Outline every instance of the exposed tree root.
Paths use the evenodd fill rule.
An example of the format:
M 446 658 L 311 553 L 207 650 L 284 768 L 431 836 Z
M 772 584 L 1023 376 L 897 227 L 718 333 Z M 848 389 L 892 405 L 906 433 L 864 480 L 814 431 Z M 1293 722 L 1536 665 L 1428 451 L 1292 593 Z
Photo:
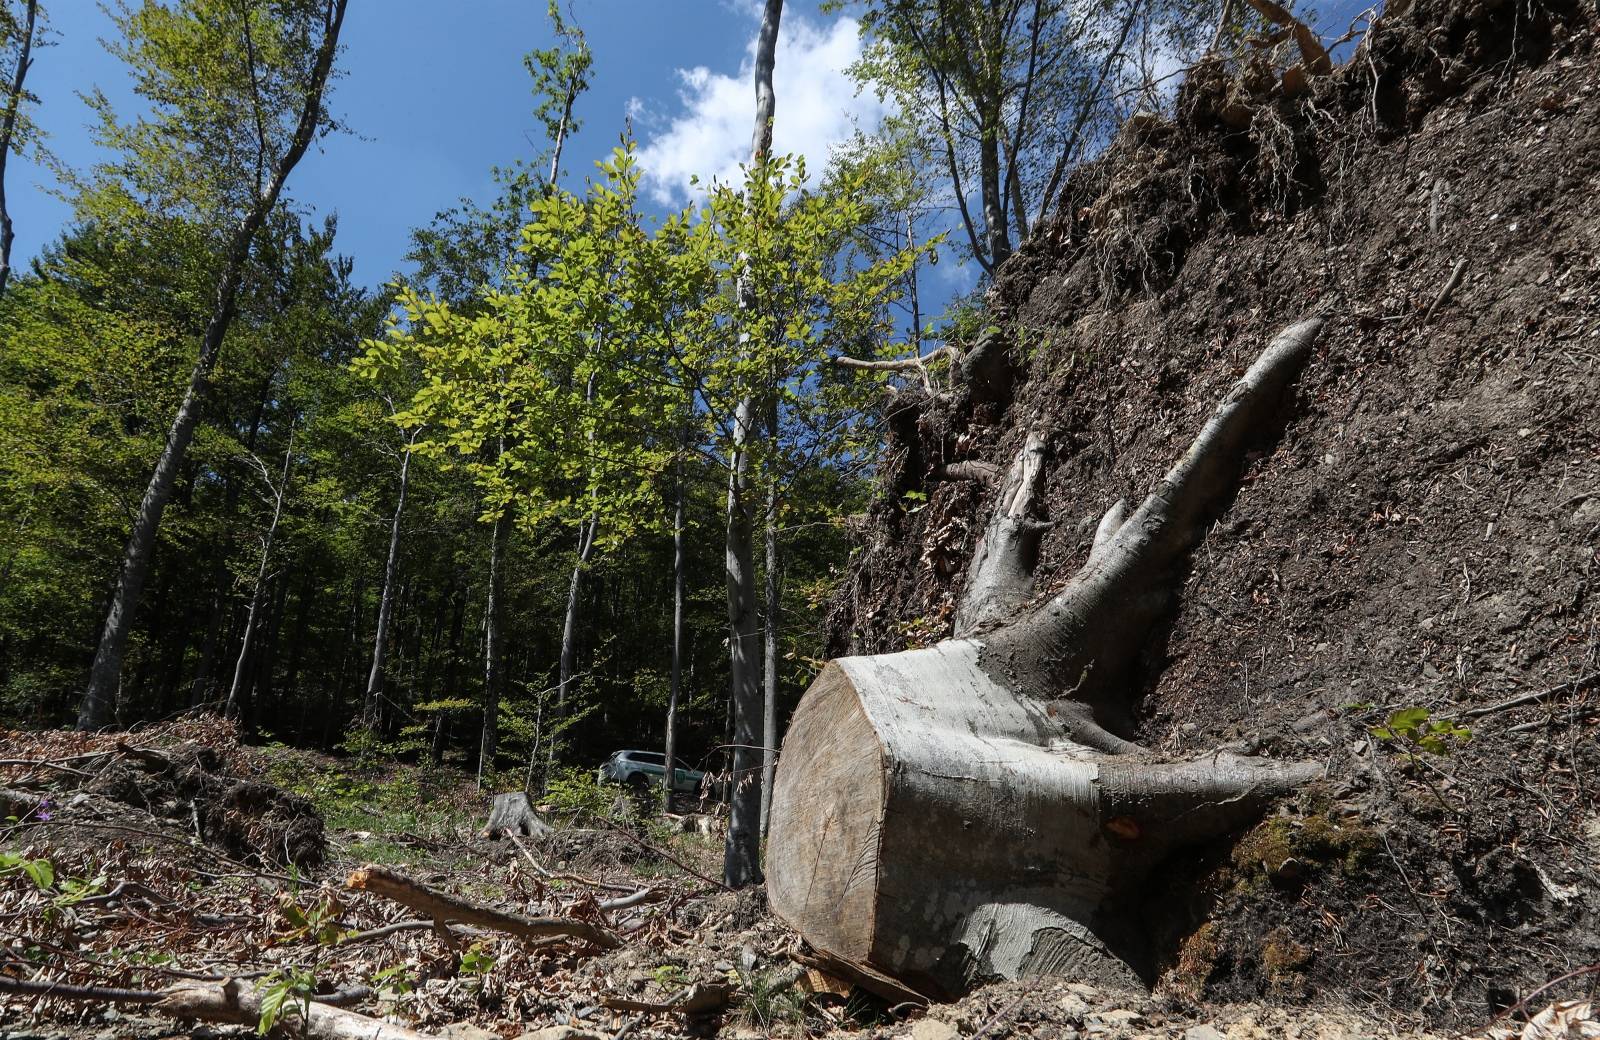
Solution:
M 774 797 L 768 864 L 768 893 L 773 909 L 825 954 L 931 994 L 952 994 L 988 978 L 1064 973 L 1120 984 L 1147 981 L 1149 961 L 1142 937 L 1118 925 L 1117 903 L 1138 893 L 1149 870 L 1180 846 L 1210 839 L 1250 822 L 1274 798 L 1319 775 L 1320 766 L 1218 754 L 1191 762 L 1165 762 L 1126 738 L 1130 718 L 1128 668 L 1153 622 L 1168 608 L 1188 553 L 1232 489 L 1246 446 L 1270 427 L 1323 322 L 1315 317 L 1281 332 L 1227 395 L 1191 446 L 1131 515 L 1121 501 L 1106 511 L 1085 567 L 1050 601 L 1014 617 L 1031 596 L 1040 520 L 1033 516 L 1043 472 L 1044 437 L 1032 433 L 1011 466 L 972 564 L 955 624 L 958 638 L 931 648 L 830 662 L 803 698 L 786 739 Z

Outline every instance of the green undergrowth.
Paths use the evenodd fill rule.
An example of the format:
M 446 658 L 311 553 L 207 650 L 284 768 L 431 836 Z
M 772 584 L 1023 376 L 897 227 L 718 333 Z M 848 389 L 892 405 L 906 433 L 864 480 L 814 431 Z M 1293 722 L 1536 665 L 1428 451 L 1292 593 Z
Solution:
M 417 864 L 436 857 L 429 853 L 442 844 L 454 844 L 462 828 L 471 828 L 482 812 L 472 779 L 455 770 L 337 758 L 275 745 L 267 749 L 267 776 L 272 783 L 311 801 L 336 839 L 345 858 L 396 866 Z
M 463 839 L 481 830 L 487 818 L 489 792 L 521 789 L 522 775 L 509 772 L 491 779 L 480 794 L 475 777 L 457 769 L 413 765 L 367 756 L 335 757 L 273 744 L 263 750 L 269 781 L 309 800 L 323 817 L 341 862 L 371 862 L 403 869 L 445 868 L 474 854 Z M 620 864 L 644 880 L 680 875 L 682 871 L 644 846 L 660 849 L 704 872 L 716 870 L 721 840 L 686 834 L 661 816 L 654 790 L 640 797 L 614 785 L 599 784 L 589 768 L 568 767 L 555 770 L 537 806 L 552 826 L 618 832 L 613 844 Z

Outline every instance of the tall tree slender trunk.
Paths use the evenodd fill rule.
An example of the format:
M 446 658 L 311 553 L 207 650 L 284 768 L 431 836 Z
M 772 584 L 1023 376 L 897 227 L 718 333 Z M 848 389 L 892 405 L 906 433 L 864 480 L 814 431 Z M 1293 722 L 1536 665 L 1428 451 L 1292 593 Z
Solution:
M 412 457 L 411 448 L 420 432 L 420 428 L 408 436 L 403 452 L 399 478 L 397 502 L 392 518 L 383 585 L 380 601 L 372 659 L 363 707 L 362 723 L 368 730 L 376 730 L 379 722 L 379 708 L 384 686 L 384 671 L 388 632 L 392 616 L 395 593 L 401 527 L 406 500 L 410 464 Z
M 217 538 L 211 570 L 212 608 L 191 690 L 190 707 L 214 702 L 215 672 L 223 643 L 224 629 L 229 618 L 231 597 L 226 544 L 226 539 Z M 276 367 L 264 378 L 256 395 L 257 402 L 244 442 L 246 452 L 251 455 L 255 452 L 277 372 Z M 242 484 L 230 465 L 223 476 L 225 491 L 220 517 L 220 528 L 224 531 L 232 530 Z
M 482 725 L 477 780 L 480 790 L 486 778 L 492 775 L 498 746 L 498 718 L 501 680 L 499 612 L 501 608 L 505 544 L 510 518 L 503 511 L 495 520 L 491 534 L 491 548 L 484 623 L 484 684 L 482 694 Z
M 291 145 L 276 163 L 270 180 L 232 234 L 217 283 L 213 305 L 189 383 L 136 514 L 78 718 L 78 729 L 100 729 L 111 723 L 126 644 L 158 536 L 161 518 L 195 431 L 209 389 L 210 374 L 235 315 L 237 296 L 254 237 L 273 208 L 287 179 L 307 149 L 322 119 L 322 98 L 336 51 L 347 0 L 330 0 L 324 33 Z
M 724 882 L 731 887 L 741 887 L 761 881 L 760 858 L 761 763 L 758 722 L 764 710 L 759 667 L 754 657 L 757 643 L 757 604 L 753 552 L 754 504 L 749 469 L 749 443 L 758 421 L 755 400 L 748 396 L 737 404 L 730 467 L 725 549 L 730 645 L 730 693 L 733 711 L 732 786 L 724 860 Z M 752 170 L 763 169 L 771 144 L 775 101 L 773 72 L 783 0 L 766 0 L 757 43 L 754 71 L 756 110 L 752 141 Z M 754 310 L 760 291 L 747 270 L 740 270 L 737 287 L 738 307 L 743 311 Z
M 4 115 L 0 122 L 0 297 L 4 294 L 10 275 L 10 261 L 14 237 L 13 223 L 10 216 L 5 191 L 5 176 L 8 158 L 14 147 L 17 123 L 24 94 L 25 79 L 32 63 L 31 51 L 34 41 L 38 10 L 38 0 L 28 0 L 17 60 L 11 81 L 7 86 Z
M 454 698 L 458 691 L 457 683 L 461 658 L 461 649 L 467 597 L 465 593 L 457 594 L 453 588 L 451 596 L 454 606 L 449 643 L 450 648 L 445 670 L 445 688 L 447 697 Z M 451 712 L 442 708 L 437 715 L 430 756 L 433 764 L 437 766 L 442 764 L 450 732 Z
M 770 816 L 770 802 L 779 742 L 777 712 L 780 611 L 780 565 L 778 543 L 778 486 L 776 470 L 768 472 L 764 516 L 764 544 L 765 556 L 763 628 L 764 635 L 763 666 L 762 791 L 761 804 L 761 833 L 766 836 Z M 774 399 L 767 416 L 769 442 L 776 444 L 779 430 L 778 407 Z
M 1009 236 L 1006 204 L 1003 193 L 999 137 L 1002 129 L 1001 112 L 997 105 L 985 118 L 979 146 L 981 197 L 984 215 L 986 247 L 993 270 L 997 270 L 1009 256 L 1012 248 Z
M 570 578 L 559 657 L 556 710 L 551 725 L 552 733 L 565 714 L 569 686 L 575 671 L 578 616 L 583 577 L 592 553 L 599 521 L 598 510 L 592 508 L 589 518 L 579 524 L 577 555 Z M 546 759 L 546 777 L 554 769 L 559 742 L 553 736 L 545 741 Z M 591 373 L 586 384 L 586 404 L 593 404 L 596 381 L 595 374 Z M 530 756 L 530 783 L 533 760 Z M 593 445 L 592 432 L 590 436 L 591 450 Z
M 240 648 L 223 713 L 229 717 L 236 717 L 238 712 L 238 699 L 243 674 L 252 643 L 262 592 L 265 586 L 275 534 L 279 524 L 291 470 L 294 432 L 291 426 L 279 484 L 275 490 L 274 509 L 269 527 L 264 535 L 257 576 L 248 610 Z
M 673 617 L 669 695 L 664 738 L 665 771 L 663 789 L 663 812 L 671 812 L 676 768 L 676 742 L 677 714 L 681 688 L 685 570 L 684 536 L 685 498 L 682 451 L 675 462 L 675 494 L 673 536 Z

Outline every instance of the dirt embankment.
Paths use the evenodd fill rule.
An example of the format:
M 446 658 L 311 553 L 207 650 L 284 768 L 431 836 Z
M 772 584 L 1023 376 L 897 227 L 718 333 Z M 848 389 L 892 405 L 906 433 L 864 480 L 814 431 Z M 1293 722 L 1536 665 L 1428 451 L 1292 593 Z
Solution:
M 1052 446 L 1038 592 L 1051 593 L 1084 563 L 1096 518 L 1118 497 L 1142 498 L 1265 341 L 1282 326 L 1319 310 L 1331 319 L 1279 431 L 1253 454 L 1239 491 L 1198 544 L 1169 623 L 1146 648 L 1138 740 L 1176 754 L 1247 740 L 1267 753 L 1325 759 L 1329 779 L 1236 844 L 1173 866 L 1174 882 L 1197 882 L 1198 901 L 1151 922 L 1171 967 L 1164 987 L 1177 998 L 1299 998 L 1320 993 L 1471 1022 L 1568 969 L 1600 960 L 1600 251 L 1600 73 L 1592 6 L 1500 0 L 1420 0 L 1381 22 L 1353 62 L 1290 99 L 1270 68 L 1200 70 L 1182 91 L 1176 121 L 1136 119 L 1103 159 L 1079 174 L 1059 215 L 1004 267 L 990 298 L 991 318 L 1020 364 L 1019 385 L 999 404 L 901 394 L 881 493 L 830 622 L 835 653 L 885 652 L 946 637 L 965 568 L 989 508 L 986 484 L 937 477 L 947 463 L 971 459 L 1006 465 L 1030 429 L 1048 430 Z M 1444 737 L 1449 756 L 1368 732 L 1408 707 L 1455 720 L 1472 738 Z

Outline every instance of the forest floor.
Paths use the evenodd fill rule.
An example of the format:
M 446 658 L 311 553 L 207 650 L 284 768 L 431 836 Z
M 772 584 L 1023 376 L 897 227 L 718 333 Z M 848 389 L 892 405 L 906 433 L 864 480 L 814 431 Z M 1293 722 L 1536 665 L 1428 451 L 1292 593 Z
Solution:
M 0 977 L 151 991 L 232 977 L 267 989 L 295 979 L 299 995 L 342 993 L 357 1012 L 451 1040 L 582 1040 L 589 1037 L 906 1036 L 926 1040 L 1005 1036 L 1254 1040 L 1424 1036 L 1407 1021 L 1313 1000 L 1200 1004 L 1177 995 L 1106 991 L 1064 980 L 1000 984 L 932 1009 L 891 1003 L 798 961 L 804 945 L 768 913 L 760 891 L 727 892 L 718 885 L 721 837 L 683 830 L 684 819 L 639 812 L 624 795 L 568 782 L 541 808 L 558 828 L 542 839 L 488 840 L 480 835 L 487 812 L 471 778 L 455 771 L 372 765 L 279 747 L 244 748 L 226 723 L 203 718 L 127 734 L 5 733 L 0 785 L 10 817 L 3 846 L 12 855 L 0 883 Z M 252 1026 L 187 1025 L 140 1005 L 0 991 L 0 1036 L 22 1040 L 248 1036 Z M 599 924 L 622 939 L 608 951 L 578 940 L 523 941 L 492 929 L 452 926 L 446 934 L 401 905 L 346 885 L 353 872 L 372 864 L 485 907 Z M 648 889 L 653 898 L 619 910 L 602 904 Z M 692 998 L 705 1012 L 676 1011 Z

